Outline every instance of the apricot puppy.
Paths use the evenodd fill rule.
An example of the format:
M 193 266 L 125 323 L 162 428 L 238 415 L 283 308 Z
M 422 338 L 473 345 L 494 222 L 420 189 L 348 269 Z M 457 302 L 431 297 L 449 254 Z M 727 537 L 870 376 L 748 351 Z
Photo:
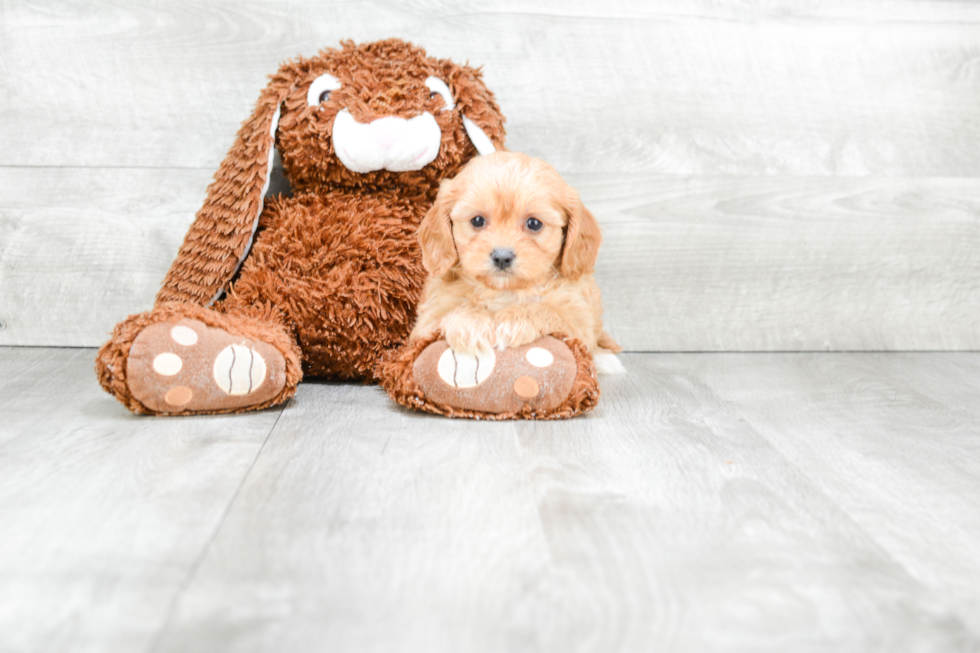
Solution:
M 555 169 L 543 161 L 520 153 L 500 151 L 472 159 L 455 178 L 442 182 L 435 202 L 419 226 L 419 240 L 428 276 L 411 339 L 423 338 L 440 331 L 453 351 L 472 354 L 524 345 L 551 333 L 563 333 L 582 341 L 593 355 L 600 372 L 614 372 L 623 369 L 612 353 L 622 350 L 603 329 L 601 297 L 592 274 L 602 238 L 597 220 L 583 205 L 576 191 L 567 185 Z

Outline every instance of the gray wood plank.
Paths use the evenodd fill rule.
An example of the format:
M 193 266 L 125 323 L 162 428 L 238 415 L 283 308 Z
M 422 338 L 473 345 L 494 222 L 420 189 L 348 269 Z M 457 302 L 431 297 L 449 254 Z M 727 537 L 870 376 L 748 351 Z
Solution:
M 603 222 L 605 239 L 596 275 L 605 300 L 607 329 L 633 351 L 980 350 L 980 256 L 980 183 L 973 179 L 696 177 L 684 179 L 631 175 L 572 176 L 586 202 Z
M 115 324 L 129 314 L 151 308 L 157 291 L 202 201 L 214 171 L 168 169 L 0 168 L 0 188 L 11 189 L 0 201 L 0 318 L 7 326 L 0 333 L 0 345 L 97 346 L 107 340 Z
M 980 404 L 976 401 L 980 384 L 980 354 L 890 354 L 853 356 L 843 355 L 728 355 L 700 358 L 696 373 L 779 451 L 799 465 L 801 472 L 924 586 L 943 594 L 975 636 L 980 634 L 980 560 L 977 555 L 980 538 Z
M 576 650 L 613 651 L 668 650 L 691 651 L 736 650 L 918 650 L 967 649 L 977 642 L 941 604 L 943 592 L 928 593 L 811 482 L 791 457 L 783 456 L 691 373 L 696 363 L 721 357 L 627 355 L 628 376 L 608 380 L 597 420 L 567 424 L 554 431 L 543 425 L 528 425 L 521 440 L 555 566 L 561 570 L 562 592 L 541 593 L 538 620 L 554 638 L 553 650 L 572 650 L 573 643 L 588 642 Z M 552 626 L 546 618 L 554 613 L 569 615 Z
M 289 650 L 375 651 L 508 650 L 511 634 L 498 622 L 546 558 L 540 523 L 528 494 L 514 425 L 428 419 L 395 406 L 378 388 L 335 384 L 304 383 L 280 420 L 286 422 L 255 467 L 209 554 L 180 604 L 156 651 Z
M 980 349 L 980 296 L 976 291 L 980 270 L 975 244 L 980 241 L 980 182 L 973 179 L 728 177 L 673 178 L 654 175 L 568 175 L 604 226 L 605 238 L 597 274 L 604 296 L 608 329 L 630 351 Z M 0 186 L 19 189 L 0 204 L 0 319 L 8 325 L 0 334 L 0 345 L 99 345 L 106 339 L 114 324 L 127 315 L 148 308 L 214 173 L 208 170 L 84 169 L 0 169 Z
M 175 419 L 134 417 L 99 388 L 92 371 L 95 350 L 1 348 L 0 353 L 0 651 L 5 653 L 47 651 L 145 651 L 165 622 L 167 611 L 213 534 L 279 414 L 274 410 L 245 416 Z
M 362 3 L 255 2 L 163 3 L 145 0 L 110 6 L 75 0 L 52 5 L 7 2 L 0 7 L 0 165 L 217 167 L 269 74 L 286 58 L 337 44 L 342 38 L 366 41 L 395 35 L 425 45 L 432 54 L 481 64 L 509 119 L 510 147 L 547 158 L 563 169 L 578 172 L 639 171 L 676 174 L 804 174 L 974 176 L 980 171 L 980 157 L 973 146 L 980 134 L 974 111 L 980 97 L 974 56 L 980 11 L 975 3 L 898 0 L 725 4 L 705 0 L 667 3 L 604 2 L 481 3 L 474 0 L 448 5 L 421 0 Z
M 945 592 L 917 581 L 804 474 L 690 372 L 700 357 L 627 355 L 628 376 L 604 379 L 603 403 L 591 416 L 562 423 L 488 424 L 414 415 L 392 406 L 377 388 L 305 383 L 275 429 L 214 542 L 180 600 L 157 648 L 159 652 L 296 650 L 369 651 L 483 651 L 966 650 L 978 642 L 945 602 Z

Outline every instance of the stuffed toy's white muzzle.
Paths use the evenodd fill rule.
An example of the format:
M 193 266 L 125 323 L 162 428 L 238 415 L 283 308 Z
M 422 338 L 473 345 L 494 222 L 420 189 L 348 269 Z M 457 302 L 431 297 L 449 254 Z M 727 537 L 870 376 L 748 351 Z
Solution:
M 441 130 L 433 115 L 427 112 L 409 119 L 389 116 L 364 124 L 357 122 L 345 108 L 337 114 L 333 127 L 333 145 L 338 157 L 347 168 L 354 172 L 365 173 L 383 169 L 395 172 L 419 170 L 434 160 L 438 155 L 441 143 Z

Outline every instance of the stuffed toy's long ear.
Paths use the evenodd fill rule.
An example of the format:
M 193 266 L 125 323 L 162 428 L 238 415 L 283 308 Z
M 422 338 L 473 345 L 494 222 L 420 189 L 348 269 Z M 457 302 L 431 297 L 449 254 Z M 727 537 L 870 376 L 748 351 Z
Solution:
M 440 276 L 449 272 L 459 259 L 453 236 L 450 213 L 456 198 L 454 180 L 444 180 L 441 184 L 436 200 L 421 222 L 418 231 L 418 238 L 422 252 L 423 265 L 431 275 Z
M 293 74 L 280 70 L 271 80 L 260 96 L 251 117 L 244 122 L 231 149 L 216 173 L 203 206 L 198 212 L 156 298 L 156 302 L 176 301 L 206 306 L 214 303 L 221 295 L 248 253 L 262 210 L 264 196 L 268 188 L 274 153 L 275 136 L 282 103 L 295 84 Z
M 503 148 L 505 139 L 504 120 L 493 94 L 483 83 L 481 69 L 450 64 L 445 74 L 451 80 L 459 96 L 457 107 L 463 115 L 463 125 L 468 136 L 480 155 L 486 155 Z
M 563 247 L 560 272 L 563 277 L 573 280 L 593 271 L 602 239 L 601 232 L 598 222 L 589 210 L 585 208 L 577 194 L 573 190 L 562 203 L 568 219 Z
M 493 153 L 497 150 L 493 143 L 483 130 L 474 122 L 468 117 L 464 115 L 463 118 L 464 129 L 480 155 L 488 155 Z

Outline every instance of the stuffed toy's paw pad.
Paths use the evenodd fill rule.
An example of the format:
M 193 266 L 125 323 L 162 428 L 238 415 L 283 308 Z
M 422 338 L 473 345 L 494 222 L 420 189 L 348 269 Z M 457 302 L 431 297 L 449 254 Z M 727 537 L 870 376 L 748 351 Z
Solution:
M 185 318 L 176 321 L 151 324 L 141 331 L 134 341 L 127 361 L 127 375 L 132 395 L 149 408 L 160 413 L 171 413 L 221 410 L 248 407 L 268 401 L 281 392 L 285 383 L 285 360 L 281 352 L 272 345 L 209 326 L 200 321 Z
M 443 339 L 434 342 L 421 352 L 413 366 L 413 374 L 420 389 L 429 400 L 459 409 L 495 413 L 514 413 L 529 405 L 534 411 L 550 411 L 561 405 L 571 393 L 577 373 L 577 363 L 567 344 L 551 336 L 546 336 L 526 345 L 476 355 L 454 352 Z

